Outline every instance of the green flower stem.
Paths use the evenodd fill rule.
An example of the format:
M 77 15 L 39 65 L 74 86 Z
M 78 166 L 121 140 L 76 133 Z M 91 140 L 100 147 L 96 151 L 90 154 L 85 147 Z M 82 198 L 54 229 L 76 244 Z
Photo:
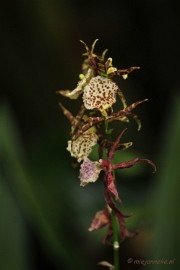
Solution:
M 120 248 L 119 241 L 119 228 L 115 213 L 114 212 L 113 210 L 111 216 L 112 216 L 112 220 L 113 236 L 113 242 L 114 258 L 114 270 L 119 270 L 119 246 Z

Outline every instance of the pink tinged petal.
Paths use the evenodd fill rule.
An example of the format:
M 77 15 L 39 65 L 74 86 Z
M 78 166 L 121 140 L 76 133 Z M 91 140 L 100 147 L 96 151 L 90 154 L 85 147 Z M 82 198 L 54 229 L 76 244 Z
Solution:
M 112 169 L 111 171 L 112 167 L 111 164 L 109 162 L 102 159 L 99 160 L 99 161 L 102 167 L 106 172 L 105 176 L 105 180 L 104 180 L 106 184 L 105 185 L 105 189 L 106 189 L 112 193 L 115 197 L 115 199 L 119 201 L 120 202 L 121 202 L 121 198 L 120 200 L 117 189 L 115 184 L 113 175 L 112 174 Z
M 117 138 L 113 145 L 112 146 L 110 150 L 108 158 L 108 162 L 111 163 L 112 160 L 115 152 L 119 145 L 119 143 L 123 135 L 127 129 L 127 128 L 123 130 Z
M 96 76 L 90 80 L 89 85 L 88 83 L 84 89 L 83 98 L 84 106 L 88 109 L 98 109 L 101 111 L 110 108 L 116 101 L 116 94 L 119 88 L 118 87 L 115 82 L 107 78 L 102 77 L 100 76 Z
M 115 203 L 112 198 L 111 194 L 107 186 L 107 181 L 104 182 L 105 188 L 105 198 L 106 202 L 108 205 L 114 212 L 118 220 L 120 228 L 121 235 L 121 239 L 122 241 L 127 237 L 133 237 L 138 233 L 130 232 L 128 231 L 125 223 L 124 218 L 130 217 L 130 215 L 126 215 L 121 212 L 117 207 Z M 112 235 L 112 225 L 110 222 L 108 229 L 104 242 L 107 243 L 109 243 L 111 239 Z
M 112 172 L 109 172 L 106 177 L 107 177 L 107 188 L 115 197 L 115 199 L 121 202 L 121 198 L 120 200 L 117 189 L 114 182 L 114 178 L 111 173 Z
M 117 217 L 120 229 L 120 236 L 121 242 L 125 240 L 127 238 L 131 238 L 136 236 L 137 234 L 137 232 L 129 232 L 127 228 L 126 229 L 126 225 L 123 217 L 121 214 L 121 216 Z M 106 244 L 111 244 L 111 241 L 113 234 L 112 222 L 110 222 L 108 226 L 108 227 L 105 238 L 104 237 L 103 243 Z
M 112 146 L 109 153 L 108 160 L 109 161 L 100 160 L 100 164 L 101 163 L 103 167 L 105 167 L 107 171 L 105 177 L 105 182 L 107 182 L 107 184 L 106 188 L 114 195 L 116 200 L 121 201 L 119 197 L 117 189 L 115 185 L 114 178 L 112 174 L 113 165 L 111 165 L 112 160 L 115 152 L 118 147 L 119 147 L 119 143 L 121 138 L 126 130 L 125 128 L 118 137 Z
M 152 166 L 154 169 L 153 173 L 157 172 L 156 171 L 156 167 L 155 165 L 151 160 L 147 159 L 141 159 L 137 158 L 135 159 L 130 161 L 118 163 L 117 164 L 113 164 L 112 167 L 114 169 L 118 169 L 129 168 L 133 166 L 137 163 L 141 162 L 145 162 Z
M 105 210 L 99 211 L 97 212 L 93 220 L 89 229 L 87 230 L 92 231 L 99 229 L 100 229 L 106 225 L 110 223 L 111 219 L 110 215 L 107 208 L 103 209 Z
M 87 157 L 81 165 L 80 170 L 80 177 L 79 175 L 80 181 L 80 186 L 85 186 L 89 183 L 92 182 L 96 182 L 99 176 L 101 170 L 102 170 L 101 166 L 99 162 L 91 161 Z
M 109 166 L 109 162 L 106 161 L 102 159 L 99 160 L 99 161 L 103 167 L 107 168 Z
M 107 187 L 107 183 L 104 183 L 105 187 L 105 199 L 108 206 L 115 212 L 116 216 L 118 216 L 120 219 L 121 217 L 124 218 L 130 217 L 130 215 L 126 215 L 120 212 L 120 211 L 117 207 L 115 203 L 112 198 L 111 194 L 108 188 Z

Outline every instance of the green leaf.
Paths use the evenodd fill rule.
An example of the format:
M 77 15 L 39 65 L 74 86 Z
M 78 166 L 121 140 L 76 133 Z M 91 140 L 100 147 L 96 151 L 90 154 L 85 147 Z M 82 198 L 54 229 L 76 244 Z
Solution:
M 22 216 L 12 195 L 6 183 L 1 174 L 0 175 L 0 216 L 0 269 L 7 270 L 13 269 L 14 270 L 25 270 L 30 269 L 30 257 L 27 256 L 27 235 L 26 230 Z
M 162 144 L 160 159 L 160 163 L 158 167 L 157 175 L 157 179 L 156 194 L 155 194 L 152 207 L 154 207 L 155 212 L 154 229 L 154 235 L 151 248 L 152 259 L 163 259 L 164 263 L 158 265 L 154 264 L 148 267 L 148 269 L 153 270 L 176 269 L 180 269 L 179 251 L 180 235 L 179 231 L 180 225 L 179 209 L 180 173 L 180 167 L 179 163 L 180 157 L 180 99 L 178 96 L 172 105 L 173 110 L 169 114 L 165 131 L 162 135 L 165 135 L 164 140 Z
M 20 252 L 25 249 L 21 246 L 23 236 L 20 233 L 23 223 L 20 218 L 16 227 L 12 227 L 13 212 L 18 215 L 18 208 L 23 214 L 23 216 L 31 225 L 37 233 L 39 239 L 54 259 L 55 263 L 59 265 L 62 261 L 66 262 L 68 269 L 73 269 L 74 265 L 75 255 L 76 252 L 72 253 L 72 250 L 68 250 L 68 243 L 66 243 L 62 234 L 62 239 L 58 238 L 56 233 L 51 226 L 50 221 L 45 216 L 44 210 L 41 205 L 32 186 L 33 182 L 31 178 L 32 177 L 27 169 L 27 163 L 22 149 L 17 130 L 9 110 L 6 106 L 0 107 L 0 158 L 1 178 L 7 185 L 11 191 L 12 195 L 16 202 L 14 207 L 12 207 L 13 204 L 12 199 L 1 180 L 0 184 L 2 185 L 1 194 L 4 194 L 6 202 L 3 207 L 1 220 L 4 216 L 6 211 L 8 211 L 7 215 L 1 224 L 1 233 L 3 237 L 3 241 L 0 242 L 1 250 L 3 250 L 3 244 L 7 249 L 6 255 L 9 256 L 9 263 L 7 257 L 4 257 L 3 263 L 9 265 L 14 261 L 14 267 L 0 269 L 7 270 L 16 269 L 16 265 L 19 265 L 16 270 L 23 269 L 22 266 L 24 259 L 25 261 L 23 252 L 19 255 L 18 250 Z M 13 234 L 12 244 L 14 240 L 14 247 L 7 243 Z M 3 229 L 7 225 L 7 234 L 3 236 Z M 13 248 L 17 250 L 13 253 Z M 0 200 L 4 200 L 2 196 Z M 17 254 L 15 258 L 13 254 Z M 70 255 L 71 260 L 68 259 Z M 7 240 L 6 245 L 4 242 Z M 8 208 L 9 203 L 9 210 Z

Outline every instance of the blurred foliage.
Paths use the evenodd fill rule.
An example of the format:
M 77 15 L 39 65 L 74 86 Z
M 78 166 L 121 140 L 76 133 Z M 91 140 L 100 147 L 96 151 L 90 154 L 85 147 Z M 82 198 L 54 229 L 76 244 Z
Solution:
M 162 144 L 163 148 L 160 153 L 160 158 L 159 156 L 160 163 L 158 177 L 158 183 L 156 186 L 156 192 L 153 199 L 153 205 L 155 209 L 154 224 L 154 233 L 152 241 L 152 252 L 151 250 L 152 259 L 159 259 L 170 260 L 174 261 L 174 264 L 165 266 L 169 269 L 180 269 L 179 252 L 180 235 L 179 231 L 180 223 L 179 210 L 180 170 L 179 162 L 180 152 L 180 125 L 177 123 L 180 123 L 180 96 L 177 97 L 173 104 L 173 108 L 169 115 L 168 122 L 166 126 L 167 132 Z M 147 269 L 164 269 L 165 265 L 154 265 Z
M 82 268 L 91 269 L 95 263 L 95 256 L 100 257 L 97 254 L 89 255 L 88 252 L 91 248 L 101 254 L 103 253 L 99 245 L 105 232 L 96 232 L 90 236 L 87 230 L 93 211 L 100 210 L 96 207 L 103 207 L 102 200 L 103 195 L 102 191 L 97 193 L 97 188 L 101 188 L 98 183 L 88 188 L 81 190 L 76 179 L 78 175 L 73 173 L 73 169 L 68 168 L 66 161 L 68 157 L 63 161 L 59 162 L 57 156 L 52 156 L 49 150 L 53 151 L 53 145 L 57 143 L 58 139 L 54 141 L 50 150 L 45 146 L 47 142 L 41 145 L 44 146 L 36 151 L 37 156 L 30 159 L 28 164 L 18 138 L 18 133 L 7 106 L 3 105 L 0 111 L 0 125 L 1 179 L 0 183 L 1 189 L 0 197 L 1 205 L 1 243 L 0 247 L 1 251 L 4 255 L 1 260 L 1 265 L 2 269 L 33 269 L 36 262 L 33 257 L 33 250 L 30 251 L 31 242 L 29 238 L 29 226 L 37 238 L 41 248 L 48 257 L 55 269 L 67 269 Z M 121 192 L 123 196 L 129 194 L 134 198 L 133 209 L 131 202 L 125 198 L 129 202 L 130 208 L 125 207 L 124 210 L 130 212 L 132 209 L 135 215 L 127 221 L 129 227 L 133 229 L 139 224 L 148 228 L 149 233 L 153 233 L 153 237 L 148 244 L 152 249 L 146 247 L 149 253 L 138 253 L 138 256 L 150 256 L 151 259 L 171 259 L 175 258 L 177 262 L 172 267 L 178 266 L 178 246 L 179 242 L 178 225 L 180 220 L 178 216 L 178 196 L 179 184 L 178 180 L 180 175 L 178 167 L 178 157 L 180 153 L 179 134 L 179 129 L 172 122 L 178 123 L 180 118 L 180 100 L 177 99 L 174 105 L 174 109 L 170 116 L 167 136 L 163 144 L 162 155 L 160 164 L 156 178 L 159 184 L 154 184 L 155 194 L 149 196 L 148 203 L 143 206 L 143 197 L 149 193 L 143 187 L 140 191 L 144 193 L 141 199 L 137 199 L 139 193 L 133 194 L 131 189 L 125 186 L 123 190 L 123 181 Z M 157 265 L 158 269 L 163 269 L 163 265 Z M 65 151 L 63 148 L 66 142 L 63 142 L 61 151 Z M 156 269 L 154 264 L 151 269 Z M 141 169 L 139 175 L 143 175 Z M 138 177 L 138 171 L 134 176 Z M 146 226 L 151 223 L 150 228 Z M 128 181 L 128 185 L 133 182 Z M 126 179 L 129 177 L 127 172 Z M 86 265 L 88 259 L 88 267 Z
M 175 258 L 175 264 L 170 266 L 156 265 L 146 267 L 150 269 L 179 269 L 179 221 L 178 210 L 179 200 L 178 196 L 180 175 L 178 164 L 180 151 L 179 132 L 179 100 L 178 95 L 180 87 L 178 59 L 180 43 L 179 34 L 180 23 L 179 10 L 179 2 L 174 0 L 156 1 L 116 1 L 112 4 L 108 1 L 89 2 L 65 0 L 9 1 L 2 1 L 0 12 L 1 54 L 0 107 L 0 235 L 0 270 L 19 270 L 102 269 L 95 264 L 103 260 L 112 261 L 112 249 L 101 244 L 106 229 L 90 234 L 87 230 L 96 211 L 104 208 L 102 180 L 85 188 L 79 188 L 78 170 L 73 169 L 71 165 L 72 160 L 66 149 L 69 129 L 67 122 L 58 108 L 59 97 L 55 93 L 56 89 L 73 89 L 76 85 L 81 66 L 83 49 L 78 40 L 82 39 L 90 45 L 95 38 L 100 39 L 96 50 L 101 52 L 105 45 L 109 50 L 108 55 L 113 57 L 114 65 L 122 68 L 134 65 L 141 66 L 140 71 L 133 73 L 127 81 L 118 80 L 121 90 L 126 92 L 128 103 L 145 98 L 150 100 L 136 110 L 142 121 L 142 131 L 137 133 L 135 124 L 131 122 L 124 140 L 134 142 L 133 146 L 126 151 L 118 153 L 117 158 L 123 160 L 131 159 L 138 156 L 152 159 L 157 164 L 158 172 L 153 176 L 148 166 L 140 164 L 128 170 L 120 170 L 117 175 L 119 192 L 123 202 L 122 209 L 125 213 L 134 213 L 127 221 L 128 227 L 131 231 L 138 229 L 140 233 L 136 238 L 123 243 L 121 247 L 121 269 L 141 269 L 145 266 L 126 263 L 128 258 Z M 62 102 L 76 114 L 79 105 L 63 99 Z
M 19 143 L 16 137 L 16 129 L 14 129 L 14 125 L 10 115 L 7 108 L 5 106 L 1 109 L 0 118 L 0 142 L 1 159 L 2 181 L 2 185 L 7 193 L 7 201 L 10 205 L 10 213 L 7 214 L 5 211 L 7 206 L 4 201 L 3 206 L 6 208 L 2 210 L 5 216 L 3 220 L 7 223 L 3 226 L 9 228 L 10 232 L 7 238 L 7 240 L 10 236 L 9 242 L 11 242 L 11 238 L 13 233 L 15 233 L 11 215 L 12 213 L 15 214 L 21 214 L 17 210 L 17 203 L 21 210 L 25 215 L 25 216 L 30 223 L 38 233 L 44 243 L 49 244 L 51 252 L 55 254 L 58 259 L 59 253 L 61 258 L 66 259 L 67 263 L 70 262 L 67 256 L 71 254 L 65 251 L 65 248 L 57 238 L 45 216 L 45 215 L 39 202 L 39 197 L 36 197 L 33 191 L 32 182 L 28 173 L 25 168 L 24 160 L 21 152 L 21 148 Z M 11 196 L 12 191 L 15 195 L 14 208 L 14 213 L 11 209 L 13 203 Z M 19 239 L 13 239 L 15 247 L 21 239 L 19 235 Z M 18 263 L 22 263 L 20 258 L 17 260 L 17 270 L 21 267 Z M 17 258 L 21 257 L 22 248 L 20 245 L 19 253 Z M 4 185 L 8 185 L 11 191 L 8 194 L 7 187 Z M 22 226 L 21 218 L 19 223 L 19 219 L 17 224 Z M 14 250 L 18 253 L 18 248 Z M 10 261 L 6 257 L 7 262 Z M 6 269 L 12 269 L 7 267 Z M 6 238 L 3 240 L 6 241 Z M 19 229 L 17 225 L 17 229 Z

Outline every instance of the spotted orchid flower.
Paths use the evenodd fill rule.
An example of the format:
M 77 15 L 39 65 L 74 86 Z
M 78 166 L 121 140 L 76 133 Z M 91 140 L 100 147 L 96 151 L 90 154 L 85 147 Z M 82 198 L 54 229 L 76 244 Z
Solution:
M 68 145 L 67 149 L 71 154 L 71 156 L 76 158 L 78 162 L 80 162 L 88 157 L 91 152 L 93 147 L 97 142 L 98 137 L 96 133 L 90 131 L 86 131 L 88 132 L 84 133 L 78 137 L 78 138 L 74 140 L 70 140 L 68 141 Z
M 78 112 L 75 116 L 60 103 L 61 109 L 71 125 L 70 138 L 67 149 L 80 165 L 80 171 L 79 175 L 80 181 L 80 186 L 84 187 L 89 184 L 97 181 L 100 177 L 100 173 L 104 176 L 100 179 L 103 183 L 104 187 L 104 194 L 106 205 L 104 210 L 97 212 L 88 231 L 93 231 L 101 228 L 107 225 L 107 233 L 103 243 L 110 243 L 113 235 L 114 225 L 113 221 L 115 217 L 117 225 L 119 224 L 121 240 L 123 240 L 127 237 L 133 237 L 136 233 L 127 231 L 125 220 L 130 215 L 124 215 L 120 210 L 118 204 L 121 200 L 117 188 L 115 178 L 115 171 L 121 169 L 129 168 L 133 166 L 137 163 L 144 162 L 152 166 L 155 173 L 156 169 L 155 163 L 148 159 L 136 158 L 129 161 L 114 163 L 113 160 L 116 151 L 126 149 L 132 145 L 132 142 L 120 143 L 122 137 L 126 129 L 122 131 L 114 142 L 111 135 L 114 129 L 108 127 L 113 122 L 129 122 L 129 118 L 133 118 L 136 122 L 140 131 L 141 123 L 137 115 L 132 112 L 138 105 L 148 100 L 146 99 L 141 100 L 128 105 L 124 95 L 114 79 L 115 77 L 119 77 L 126 79 L 131 72 L 140 67 L 130 67 L 126 69 L 119 69 L 113 66 L 112 58 L 106 58 L 107 49 L 103 53 L 99 55 L 94 52 L 95 45 L 98 40 L 96 38 L 90 49 L 82 40 L 81 42 L 84 46 L 86 51 L 83 55 L 86 57 L 82 65 L 82 72 L 79 76 L 79 80 L 74 90 L 62 90 L 56 91 L 60 94 L 71 99 L 76 99 L 82 96 L 82 103 Z M 97 143 L 98 147 L 99 160 L 93 161 L 89 159 L 90 154 Z M 120 106 L 114 113 L 113 107 L 119 98 L 121 102 Z M 108 266 L 104 261 L 101 265 Z M 106 152 L 106 160 L 104 157 Z
M 85 108 L 89 110 L 96 109 L 101 110 L 99 111 L 103 112 L 109 108 L 113 107 L 112 106 L 116 101 L 116 95 L 119 89 L 116 83 L 114 82 L 110 79 L 104 77 L 98 76 L 96 76 L 90 80 L 89 85 L 88 83 L 84 89 L 83 98 L 83 100 Z
M 128 74 L 140 67 L 132 67 L 125 69 L 118 69 L 112 65 L 112 58 L 110 57 L 105 61 L 106 50 L 100 55 L 95 54 L 94 51 L 95 45 L 98 40 L 97 38 L 93 43 L 90 50 L 86 43 L 81 40 L 81 42 L 84 46 L 86 50 L 85 56 L 87 56 L 83 63 L 82 68 L 82 74 L 79 75 L 80 79 L 75 89 L 71 91 L 72 90 L 58 90 L 57 93 L 62 95 L 71 99 L 77 99 L 81 95 L 83 95 L 83 100 L 85 108 L 89 110 L 96 109 L 101 111 L 102 115 L 107 116 L 106 110 L 111 107 L 116 101 L 116 94 L 118 93 L 124 108 L 127 106 L 125 98 L 123 94 L 115 82 L 112 80 L 114 76 L 119 76 L 125 79 L 127 78 Z
M 100 172 L 102 169 L 102 167 L 100 163 L 96 161 L 92 161 L 87 158 L 86 158 L 81 165 L 80 170 L 80 177 L 79 175 L 80 181 L 80 185 L 84 187 L 85 186 L 89 183 L 94 182 L 96 182 L 99 176 Z

